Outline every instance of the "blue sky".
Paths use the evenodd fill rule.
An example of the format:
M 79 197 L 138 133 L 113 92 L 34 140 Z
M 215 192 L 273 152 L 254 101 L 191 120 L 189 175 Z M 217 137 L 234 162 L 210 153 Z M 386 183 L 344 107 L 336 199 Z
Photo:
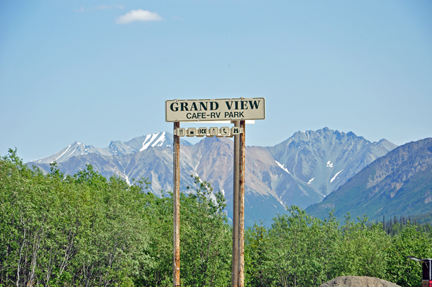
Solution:
M 27 161 L 51 155 L 75 141 L 98 147 L 107 147 L 111 140 L 126 140 L 146 134 L 172 130 L 172 123 L 165 123 L 164 101 L 170 99 L 266 97 L 266 120 L 247 127 L 247 145 L 273 146 L 300 130 L 314 130 L 326 127 L 346 132 L 351 131 L 372 141 L 385 138 L 398 145 L 432 136 L 432 1 L 367 0 L 357 1 L 333 0 L 270 1 L 236 0 L 109 1 L 78 0 L 22 1 L 0 0 L 0 155 L 5 155 L 8 148 L 18 147 L 18 155 Z

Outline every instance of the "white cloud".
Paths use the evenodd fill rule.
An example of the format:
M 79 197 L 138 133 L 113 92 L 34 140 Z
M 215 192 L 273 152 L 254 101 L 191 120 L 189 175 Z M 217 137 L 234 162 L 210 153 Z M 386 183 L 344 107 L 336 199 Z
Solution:
M 124 6 L 123 5 L 119 5 L 116 4 L 112 5 L 100 5 L 95 8 L 99 10 L 115 9 L 124 9 Z
M 124 6 L 122 5 L 115 4 L 113 5 L 101 5 L 91 8 L 85 9 L 83 5 L 80 9 L 74 9 L 75 12 L 90 12 L 94 10 L 100 10 L 117 9 L 124 9 Z
M 147 10 L 137 9 L 139 10 L 132 10 L 124 15 L 121 16 L 117 18 L 116 23 L 119 24 L 126 24 L 137 21 L 147 22 L 148 21 L 158 21 L 163 20 L 161 16 L 155 12 L 151 12 Z

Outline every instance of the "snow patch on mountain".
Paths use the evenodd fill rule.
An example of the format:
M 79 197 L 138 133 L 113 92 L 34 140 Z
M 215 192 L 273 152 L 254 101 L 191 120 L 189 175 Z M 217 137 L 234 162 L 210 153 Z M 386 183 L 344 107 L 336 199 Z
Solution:
M 142 148 L 139 150 L 142 151 L 148 148 L 155 138 L 156 136 L 157 138 L 157 134 L 153 134 L 149 135 L 146 135 L 146 137 L 143 143 L 142 144 Z
M 59 156 L 54 160 L 50 163 L 52 163 L 52 162 L 56 161 L 61 157 L 70 149 L 71 145 L 69 145 L 67 149 Z
M 125 174 L 125 179 L 128 185 L 130 186 L 131 184 L 128 176 Z
M 142 149 L 141 147 L 140 152 L 147 149 L 149 147 L 162 146 L 166 138 L 166 136 L 165 138 L 166 132 L 162 132 L 164 133 L 159 133 L 148 135 L 147 134 L 142 144 Z
M 202 156 L 203 155 L 201 155 L 198 161 L 198 162 L 194 168 L 194 171 L 196 171 L 200 163 Z
M 278 202 L 285 208 L 285 206 L 282 201 L 278 198 L 277 197 Z
M 165 139 L 165 136 L 166 132 L 163 132 L 160 136 L 158 140 L 153 144 L 152 143 L 152 147 L 159 146 L 160 146 L 164 143 Z
M 342 171 L 342 170 L 338 172 L 337 172 L 334 177 L 329 181 L 332 182 L 336 179 L 336 178 Z
M 279 167 L 285 171 L 289 174 L 292 174 L 288 171 L 289 170 L 285 168 L 283 164 L 282 164 L 277 161 L 275 161 Z

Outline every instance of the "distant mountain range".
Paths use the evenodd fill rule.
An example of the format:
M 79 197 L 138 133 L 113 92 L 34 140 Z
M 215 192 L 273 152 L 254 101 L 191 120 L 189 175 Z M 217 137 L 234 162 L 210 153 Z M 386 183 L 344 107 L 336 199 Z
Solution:
M 322 218 L 328 216 L 330 210 L 334 209 L 336 218 L 342 219 L 349 212 L 353 218 L 366 215 L 373 220 L 382 220 L 384 214 L 388 218 L 395 216 L 403 216 L 424 214 L 432 211 L 432 137 L 422 140 L 405 144 L 396 148 L 384 156 L 378 159 L 350 179 L 337 190 L 333 192 L 320 203 L 310 206 L 305 210 L 310 214 Z
M 76 141 L 67 147 L 56 153 L 54 155 L 37 160 L 31 161 L 38 164 L 50 163 L 54 162 L 61 163 L 65 162 L 75 156 L 81 156 L 91 154 L 97 154 L 105 156 L 114 156 L 131 154 L 141 152 L 149 148 L 157 147 L 172 146 L 173 142 L 172 134 L 161 132 L 163 133 L 151 134 L 134 138 L 131 140 L 126 142 L 116 141 L 112 141 L 107 148 L 96 148 L 90 145 L 86 145 Z M 180 144 L 187 146 L 192 144 L 189 142 L 182 139 Z
M 316 131 L 297 132 L 283 142 L 271 147 L 247 146 L 246 151 L 246 224 L 250 225 L 259 220 L 268 222 L 277 213 L 284 213 L 286 205 L 296 205 L 303 208 L 319 202 L 331 192 L 341 186 L 357 173 L 376 159 L 385 155 L 397 146 L 384 139 L 377 142 L 371 142 L 350 132 L 346 133 L 325 128 Z M 134 179 L 144 177 L 151 181 L 150 191 L 158 195 L 163 191 L 172 191 L 172 150 L 173 136 L 168 131 L 135 138 L 127 142 L 113 141 L 107 148 L 97 148 L 77 142 L 72 144 L 51 156 L 30 162 L 29 165 L 38 165 L 42 170 L 49 171 L 51 162 L 56 161 L 60 169 L 67 174 L 73 174 L 91 164 L 103 175 L 108 177 L 114 174 L 121 176 L 131 185 Z M 232 206 L 233 140 L 226 138 L 206 137 L 194 146 L 182 138 L 181 157 L 181 190 L 186 192 L 186 187 L 194 184 L 190 175 L 196 175 L 211 183 L 215 190 L 222 190 L 227 200 L 228 217 L 231 217 Z

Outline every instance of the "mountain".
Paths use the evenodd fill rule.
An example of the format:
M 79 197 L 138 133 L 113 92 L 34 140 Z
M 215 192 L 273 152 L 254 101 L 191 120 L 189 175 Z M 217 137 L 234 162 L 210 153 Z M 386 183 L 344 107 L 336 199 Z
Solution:
M 432 137 L 422 140 L 408 143 L 393 150 L 386 155 L 376 160 L 349 180 L 337 190 L 328 195 L 322 202 L 311 206 L 305 210 L 310 214 L 322 218 L 326 217 L 331 209 L 335 209 L 335 216 L 341 220 L 349 212 L 353 218 L 365 214 L 371 219 L 381 220 L 383 216 L 399 216 L 418 215 L 432 211 Z
M 172 146 L 173 142 L 173 135 L 167 132 L 159 132 L 161 133 L 151 134 L 134 138 L 126 142 L 112 141 L 107 148 L 96 148 L 90 145 L 86 145 L 76 141 L 70 145 L 51 156 L 32 161 L 32 163 L 39 164 L 48 164 L 54 162 L 60 163 L 68 161 L 71 157 L 77 156 L 94 155 L 96 154 L 104 156 L 111 156 L 131 154 L 143 151 L 151 147 L 161 147 Z M 186 146 L 191 145 L 188 141 L 182 139 L 181 144 Z
M 383 155 L 396 146 L 385 140 L 373 143 L 351 132 L 345 133 L 326 128 L 315 131 L 297 132 L 285 141 L 272 147 L 264 147 L 250 146 L 246 147 L 246 181 L 245 194 L 246 222 L 250 225 L 259 220 L 269 220 L 277 213 L 284 213 L 286 205 L 295 205 L 305 208 L 310 205 L 319 202 L 328 194 L 375 159 Z M 75 143 L 49 157 L 31 162 L 28 165 L 36 165 L 49 172 L 51 162 L 55 160 L 61 170 L 67 174 L 73 174 L 91 164 L 106 177 L 116 174 L 122 177 L 130 184 L 141 177 L 146 178 L 151 182 L 150 190 L 159 196 L 164 191 L 171 191 L 173 178 L 172 147 L 172 135 L 166 132 L 134 138 L 127 142 L 111 142 L 108 148 L 97 148 L 79 143 Z M 227 200 L 227 210 L 230 217 L 232 212 L 233 168 L 233 141 L 228 138 L 206 137 L 194 145 L 182 139 L 180 152 L 181 168 L 181 191 L 187 191 L 186 187 L 194 184 L 190 175 L 196 175 L 211 183 L 215 190 L 222 190 Z
M 324 128 L 316 131 L 297 132 L 285 141 L 273 147 L 269 148 L 270 152 L 280 166 L 286 169 L 295 179 L 306 184 L 315 190 L 315 192 L 321 196 L 321 199 L 337 188 L 377 158 L 383 156 L 397 146 L 384 139 L 373 143 L 361 137 L 357 136 L 352 132 L 345 133 Z

